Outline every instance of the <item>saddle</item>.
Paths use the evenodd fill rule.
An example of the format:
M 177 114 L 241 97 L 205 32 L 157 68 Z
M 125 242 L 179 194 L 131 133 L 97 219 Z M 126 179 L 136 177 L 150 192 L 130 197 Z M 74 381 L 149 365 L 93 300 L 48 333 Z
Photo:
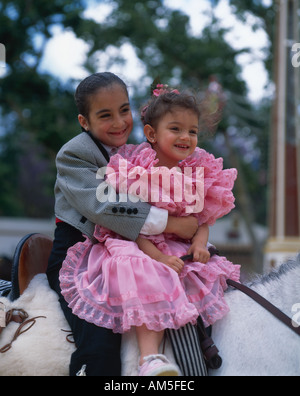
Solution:
M 48 260 L 52 249 L 53 243 L 51 238 L 42 234 L 36 233 L 26 235 L 23 239 L 21 239 L 16 248 L 13 260 L 12 269 L 12 290 L 8 297 L 12 301 L 16 300 L 24 292 L 35 275 L 46 272 L 48 264 Z
M 21 239 L 16 248 L 13 260 L 11 277 L 12 283 L 12 287 L 10 292 L 7 296 L 9 300 L 13 301 L 19 298 L 24 292 L 35 275 L 46 272 L 48 264 L 48 260 L 53 244 L 52 239 L 44 235 L 37 233 L 29 234 Z M 15 341 L 18 336 L 24 332 L 29 330 L 35 323 L 36 319 L 42 317 L 29 318 L 27 313 L 21 309 L 13 309 L 5 313 L 5 307 L 2 307 L 3 303 L 1 303 L 0 310 L 1 321 L 0 326 L 0 334 L 5 327 L 11 322 L 15 322 L 20 324 L 11 342 L 0 349 L 0 353 L 5 353 L 11 348 L 11 344 Z M 25 328 L 26 325 L 30 325 L 29 326 Z

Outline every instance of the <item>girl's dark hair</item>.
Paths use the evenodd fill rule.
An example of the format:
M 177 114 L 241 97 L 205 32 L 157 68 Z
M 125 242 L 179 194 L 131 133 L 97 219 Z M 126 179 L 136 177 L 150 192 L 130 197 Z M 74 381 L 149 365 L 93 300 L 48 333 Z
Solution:
M 95 73 L 89 76 L 82 81 L 81 81 L 76 90 L 75 95 L 75 101 L 79 114 L 81 114 L 88 119 L 90 107 L 90 96 L 94 95 L 99 89 L 105 88 L 111 86 L 109 85 L 118 84 L 123 87 L 128 97 L 128 92 L 127 87 L 123 80 L 116 75 L 110 72 L 103 72 L 101 73 Z
M 174 108 L 178 107 L 190 110 L 194 112 L 200 120 L 200 106 L 195 96 L 188 92 L 184 92 L 178 93 L 178 91 L 168 91 L 163 93 L 158 96 L 152 96 L 148 103 L 142 108 L 141 115 L 141 119 L 144 125 L 148 124 L 155 128 L 156 128 L 159 120 L 167 113 L 171 112 Z

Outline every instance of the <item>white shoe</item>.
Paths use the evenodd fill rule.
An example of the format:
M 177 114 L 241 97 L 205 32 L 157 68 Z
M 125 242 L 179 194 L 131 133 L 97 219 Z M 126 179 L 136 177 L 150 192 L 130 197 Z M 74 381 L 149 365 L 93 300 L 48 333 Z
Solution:
M 143 358 L 144 362 L 139 368 L 139 376 L 179 376 L 181 375 L 180 371 L 177 366 L 173 364 L 167 359 L 165 355 L 158 354 L 156 355 L 149 355 Z

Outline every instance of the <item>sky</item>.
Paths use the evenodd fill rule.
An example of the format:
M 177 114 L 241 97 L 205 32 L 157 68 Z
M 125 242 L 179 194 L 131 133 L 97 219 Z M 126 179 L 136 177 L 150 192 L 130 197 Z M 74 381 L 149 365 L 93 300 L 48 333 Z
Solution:
M 267 79 L 267 74 L 263 64 L 265 49 L 268 45 L 268 38 L 262 28 L 252 32 L 251 25 L 255 18 L 249 15 L 248 23 L 244 24 L 237 20 L 231 11 L 228 0 L 220 0 L 219 5 L 214 8 L 215 15 L 219 18 L 222 27 L 230 27 L 231 31 L 227 34 L 226 39 L 236 50 L 247 47 L 251 48 L 250 54 L 240 55 L 237 60 L 242 66 L 242 77 L 246 81 L 249 91 L 249 99 L 254 102 L 258 101 L 270 91 L 271 94 L 271 88 L 266 89 Z M 86 77 L 87 73 L 82 66 L 88 50 L 88 44 L 78 38 L 70 31 L 63 31 L 61 27 L 57 26 L 53 29 L 53 38 L 47 42 L 41 66 L 41 70 L 49 71 L 63 80 L 70 78 L 80 79 Z M 196 35 L 200 35 L 203 28 L 209 20 L 203 12 L 210 10 L 210 0 L 164 0 L 167 6 L 174 9 L 180 9 L 190 16 L 191 31 Z M 127 60 L 126 67 L 122 66 L 122 75 L 126 82 L 135 81 L 144 75 L 144 68 L 142 63 L 136 56 L 134 50 L 129 44 L 125 44 L 120 50 Z M 92 1 L 85 12 L 86 18 L 92 18 L 101 23 L 110 12 L 110 5 Z M 120 65 L 110 65 L 109 61 L 113 55 L 118 53 L 120 49 L 110 48 L 104 53 L 99 54 L 98 61 L 99 70 L 108 69 L 116 73 L 120 73 Z M 267 6 L 271 0 L 264 0 Z

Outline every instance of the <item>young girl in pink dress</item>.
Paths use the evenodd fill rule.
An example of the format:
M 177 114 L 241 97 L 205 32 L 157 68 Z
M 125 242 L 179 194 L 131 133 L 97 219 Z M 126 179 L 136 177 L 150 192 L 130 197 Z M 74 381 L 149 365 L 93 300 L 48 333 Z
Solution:
M 89 239 L 70 248 L 60 273 L 60 278 L 62 293 L 74 313 L 85 320 L 120 333 L 128 331 L 131 327 L 135 327 L 140 351 L 139 375 L 179 375 L 179 370 L 158 352 L 165 328 L 177 329 L 190 322 L 195 324 L 199 315 L 207 327 L 229 312 L 224 297 L 227 279 L 239 280 L 240 267 L 219 256 L 210 257 L 208 250 L 209 227 L 219 218 L 230 212 L 235 205 L 232 190 L 237 174 L 235 169 L 223 170 L 223 161 L 197 147 L 200 114 L 199 107 L 194 96 L 159 86 L 142 113 L 144 132 L 148 142 L 140 145 L 123 145 L 111 159 L 106 170 L 106 183 L 120 193 L 126 193 L 162 208 L 166 208 L 174 216 L 186 216 L 193 213 L 200 225 L 192 240 L 183 240 L 173 234 L 162 234 L 155 236 L 140 236 L 134 243 L 102 227 L 96 226 L 94 235 L 100 243 L 94 245 Z M 194 260 L 183 262 L 180 257 L 191 254 Z

